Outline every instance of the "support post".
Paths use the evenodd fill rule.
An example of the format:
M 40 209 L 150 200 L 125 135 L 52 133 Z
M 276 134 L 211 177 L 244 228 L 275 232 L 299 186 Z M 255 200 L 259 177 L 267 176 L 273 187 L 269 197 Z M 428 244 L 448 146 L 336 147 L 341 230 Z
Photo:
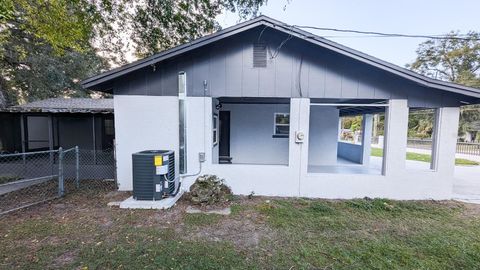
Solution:
M 64 155 L 62 147 L 61 146 L 58 150 L 59 159 L 58 176 L 58 195 L 59 197 L 63 197 L 64 195 L 64 171 L 63 164 L 64 160 Z
M 21 135 L 21 141 L 22 153 L 24 153 L 26 152 L 26 146 L 25 129 L 25 117 L 22 113 L 20 116 Z M 22 155 L 23 164 L 25 165 L 26 163 L 26 158 L 25 154 Z
M 93 158 L 95 166 L 97 164 L 96 153 L 96 136 L 95 119 L 95 115 L 92 115 L 92 130 L 93 146 Z
M 53 118 L 51 114 L 48 117 L 48 129 L 49 145 L 49 149 L 50 151 L 49 156 L 49 160 L 51 169 L 51 173 L 53 176 L 54 168 L 54 162 L 53 141 Z
M 409 111 L 407 103 L 407 100 L 401 99 L 391 99 L 386 110 L 385 125 L 384 153 L 383 168 L 383 175 L 398 175 L 404 173 L 406 166 L 406 151 L 407 145 L 408 123 L 408 115 Z
M 444 175 L 448 175 L 453 179 L 455 164 L 455 157 L 457 140 L 458 136 L 459 116 L 460 111 L 458 107 L 444 107 L 436 110 L 436 115 L 432 148 L 432 161 L 431 168 Z
M 362 134 L 362 163 L 364 166 L 368 166 L 370 162 L 371 148 L 372 135 L 373 127 L 373 115 L 369 114 L 364 114 L 363 116 L 362 125 L 363 129 Z
M 79 187 L 80 182 L 78 181 L 80 181 L 79 176 L 79 148 L 77 145 L 75 148 L 76 165 L 75 170 L 76 168 L 76 173 L 75 177 L 76 183 L 76 187 L 79 188 L 80 186 Z

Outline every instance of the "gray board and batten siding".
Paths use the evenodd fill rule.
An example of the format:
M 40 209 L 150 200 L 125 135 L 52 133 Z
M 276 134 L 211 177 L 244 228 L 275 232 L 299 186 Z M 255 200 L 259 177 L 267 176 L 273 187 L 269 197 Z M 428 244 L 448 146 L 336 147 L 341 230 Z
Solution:
M 186 71 L 188 96 L 235 97 L 274 97 L 278 98 L 301 97 L 324 99 L 408 99 L 410 107 L 427 107 L 458 106 L 478 102 L 478 97 L 465 95 L 430 87 L 329 49 L 293 36 L 273 28 L 261 25 L 215 41 L 147 66 L 110 79 L 108 84 L 115 95 L 132 95 L 177 96 L 178 72 Z M 254 46 L 263 43 L 266 45 L 267 67 L 254 67 Z M 203 81 L 207 81 L 206 88 Z

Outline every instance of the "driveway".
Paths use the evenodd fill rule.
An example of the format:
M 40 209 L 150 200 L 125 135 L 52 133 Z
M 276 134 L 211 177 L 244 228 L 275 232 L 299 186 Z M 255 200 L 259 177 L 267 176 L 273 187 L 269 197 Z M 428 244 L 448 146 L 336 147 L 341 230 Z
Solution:
M 480 204 L 480 166 L 455 166 L 455 177 L 453 189 L 453 194 L 452 198 L 457 200 L 461 200 L 467 202 Z M 429 163 L 420 161 L 406 160 L 406 167 L 410 170 L 428 170 L 430 165 Z M 377 168 L 381 168 L 382 158 L 372 156 L 370 161 L 371 163 L 371 167 Z
M 456 199 L 468 201 L 474 203 L 480 203 L 480 166 L 455 166 L 455 180 L 453 190 L 453 198 Z

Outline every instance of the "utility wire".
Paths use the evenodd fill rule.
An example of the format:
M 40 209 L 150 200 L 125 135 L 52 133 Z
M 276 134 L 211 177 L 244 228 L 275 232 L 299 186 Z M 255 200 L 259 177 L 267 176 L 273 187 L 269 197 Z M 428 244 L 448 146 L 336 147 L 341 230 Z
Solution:
M 389 33 L 377 32 L 369 31 L 365 31 L 346 29 L 342 29 L 330 28 L 310 26 L 298 25 L 293 25 L 294 27 L 304 29 L 311 29 L 325 31 L 329 31 L 347 33 L 366 34 L 371 36 L 368 37 L 398 37 L 417 38 L 440 39 L 460 40 L 473 41 L 480 41 L 480 38 L 476 38 L 462 37 L 464 34 L 456 36 L 434 35 L 415 35 L 411 34 Z

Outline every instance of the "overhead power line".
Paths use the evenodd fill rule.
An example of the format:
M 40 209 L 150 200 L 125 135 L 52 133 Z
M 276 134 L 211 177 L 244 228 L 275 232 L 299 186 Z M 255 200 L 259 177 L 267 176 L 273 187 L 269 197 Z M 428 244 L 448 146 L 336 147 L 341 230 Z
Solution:
M 329 31 L 347 33 L 353 33 L 357 34 L 370 35 L 367 37 L 395 37 L 416 38 L 439 39 L 457 40 L 476 41 L 480 41 L 480 38 L 464 37 L 467 35 L 463 34 L 454 36 L 442 35 L 428 35 L 408 34 L 392 33 L 388 33 L 369 31 L 364 31 L 348 29 L 343 29 L 331 28 L 311 26 L 299 25 L 293 25 L 294 27 L 302 29 L 311 29 L 323 31 Z

